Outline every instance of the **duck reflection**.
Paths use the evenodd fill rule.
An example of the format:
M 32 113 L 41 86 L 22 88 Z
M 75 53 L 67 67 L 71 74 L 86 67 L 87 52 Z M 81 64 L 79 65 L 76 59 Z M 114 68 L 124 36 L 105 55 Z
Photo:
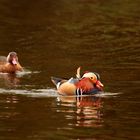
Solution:
M 66 112 L 70 114 L 65 116 L 68 119 L 73 118 L 77 121 L 76 122 L 74 121 L 72 124 L 68 124 L 71 125 L 77 126 L 92 127 L 101 127 L 103 124 L 102 115 L 103 115 L 101 111 L 102 107 L 103 107 L 103 103 L 100 97 L 92 96 L 85 96 L 73 97 L 63 96 L 59 96 L 59 105 L 67 107 L 73 107 L 75 104 L 76 109 L 74 108 L 69 108 L 68 111 L 65 109 Z
M 9 87 L 15 87 L 20 84 L 20 79 L 18 78 L 16 74 L 6 74 L 0 73 L 0 79 L 1 83 L 0 81 L 0 87 L 6 87 L 4 86 Z

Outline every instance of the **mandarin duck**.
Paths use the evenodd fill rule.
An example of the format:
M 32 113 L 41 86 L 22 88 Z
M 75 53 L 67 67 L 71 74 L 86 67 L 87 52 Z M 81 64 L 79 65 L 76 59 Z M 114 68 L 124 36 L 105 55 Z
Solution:
M 3 56 L 0 57 L 0 72 L 5 73 L 16 73 L 18 71 L 23 71 L 23 69 L 21 65 L 20 65 L 18 61 L 18 57 L 16 52 L 10 52 L 7 57 L 7 58 Z
M 62 78 L 51 77 L 51 80 L 55 85 L 59 94 L 64 95 L 87 95 L 96 93 L 100 91 L 103 91 L 103 85 L 100 81 L 100 77 L 99 74 L 92 72 L 86 72 L 81 78 L 80 73 L 80 66 L 77 70 L 76 78 L 72 78 L 68 79 Z

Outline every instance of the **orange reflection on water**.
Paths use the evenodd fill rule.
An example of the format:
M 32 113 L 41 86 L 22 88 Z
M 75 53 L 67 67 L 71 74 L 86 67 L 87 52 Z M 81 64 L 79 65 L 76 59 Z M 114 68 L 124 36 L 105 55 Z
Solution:
M 76 126 L 80 126 L 93 127 L 101 127 L 102 125 L 102 115 L 101 111 L 102 103 L 100 98 L 92 96 L 86 96 L 88 97 L 81 98 L 77 103 L 77 112 L 76 110 L 77 116 L 77 122 Z
M 68 119 L 73 119 L 73 123 L 68 125 L 76 126 L 92 127 L 99 127 L 103 126 L 103 121 L 102 117 L 103 115 L 101 111 L 103 105 L 102 101 L 100 97 L 90 96 L 71 97 L 69 97 L 63 96 L 61 97 L 60 95 L 61 106 L 65 106 L 70 108 L 67 110 L 62 110 L 70 114 L 65 117 L 68 117 Z M 74 107 L 72 108 L 70 107 L 74 106 L 75 104 L 75 109 Z

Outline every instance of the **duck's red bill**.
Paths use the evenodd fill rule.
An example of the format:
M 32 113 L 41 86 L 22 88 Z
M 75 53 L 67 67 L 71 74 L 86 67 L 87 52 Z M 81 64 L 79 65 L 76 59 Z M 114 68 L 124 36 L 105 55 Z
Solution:
M 104 85 L 98 80 L 96 83 L 96 87 L 100 89 L 103 89 Z
M 14 65 L 18 64 L 17 63 L 16 59 L 14 58 L 13 57 L 12 64 Z

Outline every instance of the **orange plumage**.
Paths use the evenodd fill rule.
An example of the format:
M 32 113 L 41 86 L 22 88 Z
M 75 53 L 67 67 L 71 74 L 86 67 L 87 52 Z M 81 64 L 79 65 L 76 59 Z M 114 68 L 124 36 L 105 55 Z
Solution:
M 82 79 L 78 82 L 75 84 L 77 88 L 82 89 L 83 92 L 87 92 L 93 89 L 94 89 L 94 85 L 91 79 L 89 78 L 84 78 Z

